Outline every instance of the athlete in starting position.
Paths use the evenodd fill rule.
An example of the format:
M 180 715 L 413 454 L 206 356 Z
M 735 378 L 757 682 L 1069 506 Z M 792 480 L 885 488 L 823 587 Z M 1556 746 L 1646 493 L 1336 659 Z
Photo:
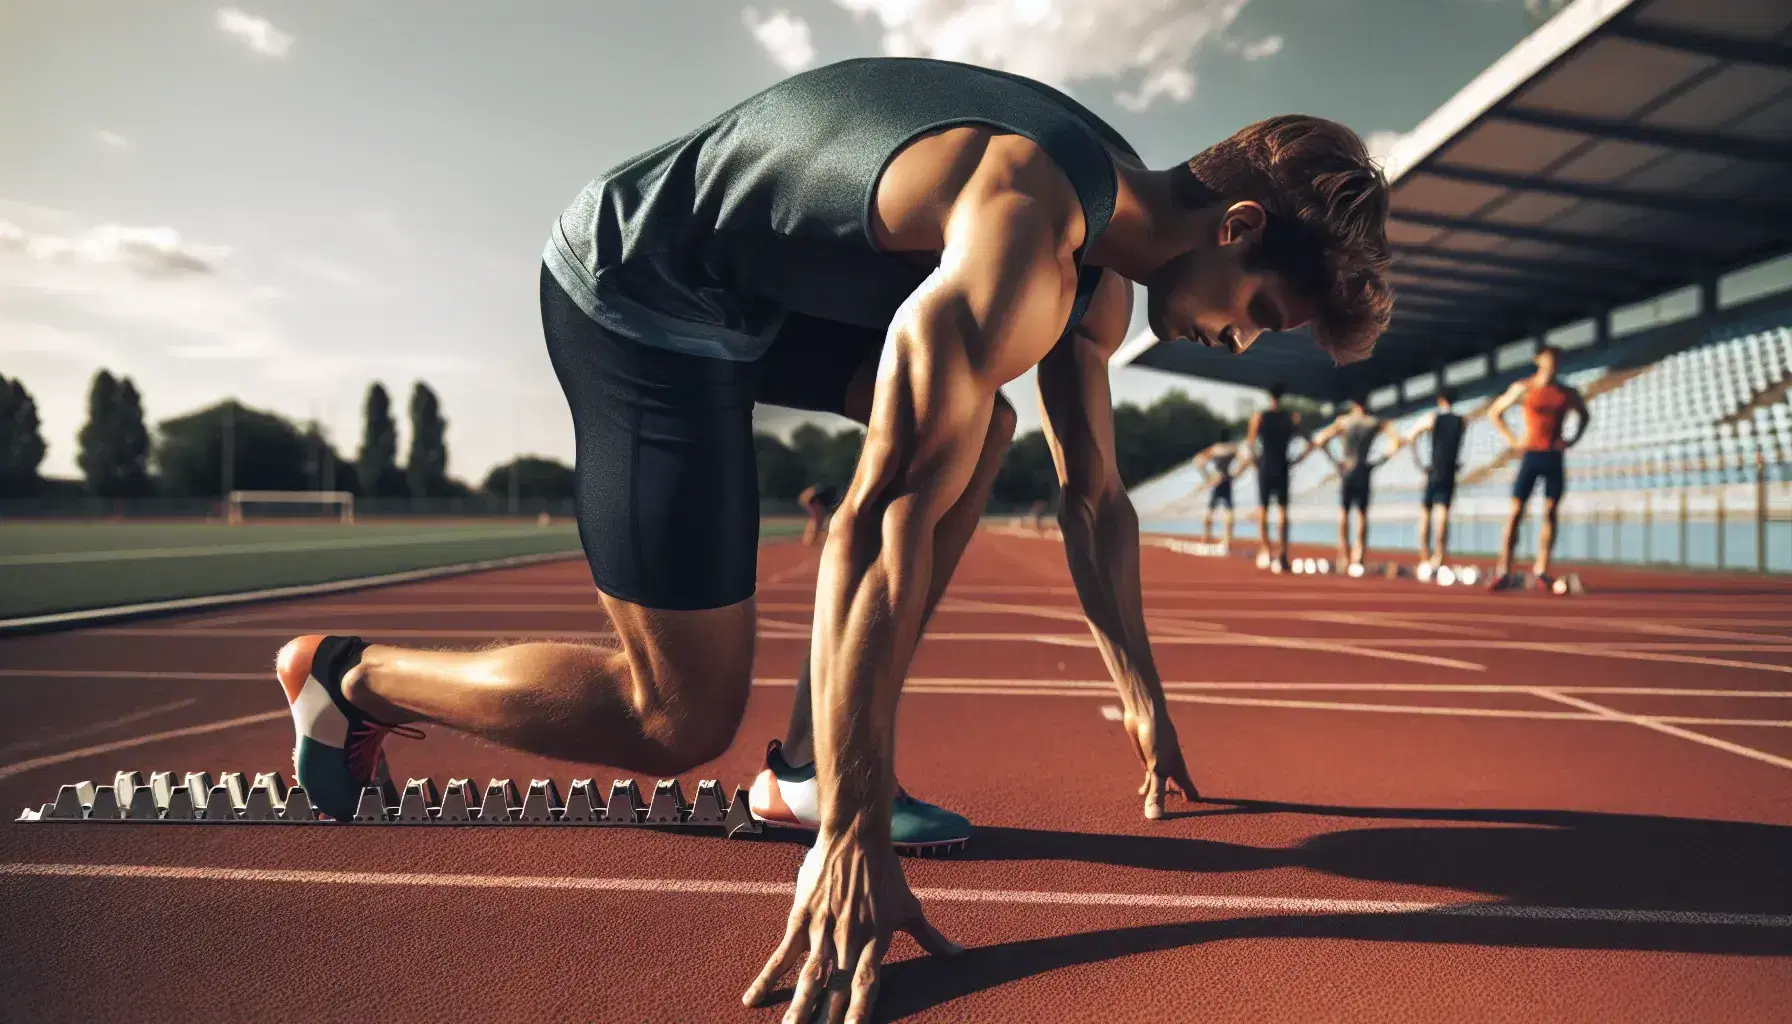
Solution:
M 1116 468 L 1107 366 L 1131 319 L 1131 280 L 1145 283 L 1154 333 L 1242 353 L 1262 333 L 1311 324 L 1316 341 L 1341 361 L 1365 357 L 1389 320 L 1386 182 L 1354 132 L 1324 120 L 1292 115 L 1254 124 L 1171 170 L 1148 171 L 1124 138 L 1064 94 L 1022 77 L 948 62 L 884 57 L 846 61 L 793 76 L 689 133 L 615 167 L 590 184 L 554 225 L 540 281 L 547 346 L 573 412 L 581 541 L 620 646 L 545 642 L 463 652 L 410 650 L 343 637 L 302 637 L 283 648 L 277 667 L 295 711 L 297 775 L 329 815 L 350 816 L 360 786 L 385 773 L 380 741 L 406 723 L 434 723 L 538 755 L 672 777 L 727 750 L 747 702 L 754 656 L 757 501 L 751 414 L 755 401 L 848 413 L 868 425 L 859 463 L 823 545 L 803 706 L 813 710 L 814 841 L 800 873 L 783 940 L 744 998 L 756 1005 L 801 962 L 788 1019 L 867 1020 L 892 931 L 907 931 L 932 953 L 958 950 L 925 919 L 895 852 L 895 705 L 924 626 L 976 526 L 1016 419 L 997 389 L 1033 367 L 1063 494 L 1058 518 L 1081 607 L 1121 694 L 1124 730 L 1143 766 L 1146 817 L 1160 817 L 1167 790 L 1196 797 L 1154 665 L 1141 604 L 1138 523 Z
M 1422 418 L 1405 440 L 1425 479 L 1418 530 L 1419 561 L 1433 572 L 1444 564 L 1447 554 L 1449 516 L 1454 494 L 1465 422 L 1461 416 L 1453 412 L 1453 395 L 1447 388 L 1438 392 L 1435 410 Z M 1431 460 L 1428 466 L 1419 453 L 1419 441 L 1428 434 L 1431 440 Z
M 1398 450 L 1402 442 L 1393 422 L 1370 414 L 1361 398 L 1348 401 L 1346 410 L 1310 442 L 1336 466 L 1340 479 L 1339 562 L 1347 566 L 1362 566 L 1365 560 L 1372 473 Z M 1374 443 L 1379 438 L 1386 438 L 1393 449 L 1381 459 L 1373 459 Z M 1345 454 L 1341 460 L 1331 455 L 1328 445 L 1333 438 L 1341 438 Z M 1357 513 L 1356 528 L 1352 537 L 1350 517 L 1353 508 Z
M 816 546 L 824 538 L 828 518 L 838 501 L 837 492 L 831 486 L 821 485 L 808 487 L 799 495 L 798 502 L 808 515 L 803 534 L 803 543 L 807 546 Z
M 1239 446 L 1230 440 L 1231 428 L 1220 427 L 1219 441 L 1198 453 L 1192 461 L 1203 471 L 1203 480 L 1211 489 L 1204 521 L 1203 541 L 1213 541 L 1213 515 L 1222 504 L 1225 510 L 1223 520 L 1223 544 L 1229 549 L 1233 537 L 1234 521 L 1233 480 L 1235 473 L 1234 464 L 1239 454 Z
M 1591 422 L 1587 407 L 1579 391 L 1557 380 L 1560 350 L 1547 346 L 1540 349 L 1535 357 L 1536 373 L 1515 383 L 1489 406 L 1487 416 L 1510 447 L 1522 450 L 1500 554 L 1489 585 L 1493 589 L 1507 589 L 1516 584 L 1510 565 L 1520 523 L 1530 497 L 1540 479 L 1544 485 L 1544 512 L 1533 571 L 1538 582 L 1546 588 L 1553 582 L 1548 575 L 1557 523 L 1557 507 L 1565 489 L 1565 451 L 1578 442 Z M 1525 435 L 1522 442 L 1505 423 L 1504 414 L 1516 404 L 1523 409 Z M 1563 426 L 1569 412 L 1577 415 L 1577 425 L 1573 438 L 1563 439 Z

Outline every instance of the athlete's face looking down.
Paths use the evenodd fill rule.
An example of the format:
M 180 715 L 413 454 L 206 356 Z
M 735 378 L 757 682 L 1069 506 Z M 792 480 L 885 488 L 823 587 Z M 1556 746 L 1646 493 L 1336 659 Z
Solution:
M 1184 338 L 1238 354 L 1248 348 L 1262 332 L 1291 330 L 1307 323 L 1313 316 L 1312 304 L 1300 298 L 1280 275 L 1268 270 L 1249 269 L 1250 255 L 1260 239 L 1267 216 L 1261 205 L 1241 201 L 1216 214 L 1210 241 L 1166 262 L 1147 281 L 1148 324 L 1159 339 Z

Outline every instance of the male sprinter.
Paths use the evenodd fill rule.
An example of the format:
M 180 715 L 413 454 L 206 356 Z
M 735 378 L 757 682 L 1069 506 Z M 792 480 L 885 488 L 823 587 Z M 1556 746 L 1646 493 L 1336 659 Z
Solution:
M 1196 455 L 1193 461 L 1203 474 L 1203 481 L 1212 489 L 1204 520 L 1203 541 L 1213 541 L 1213 518 L 1216 509 L 1224 505 L 1223 531 L 1224 545 L 1229 549 L 1234 532 L 1233 467 L 1239 455 L 1239 446 L 1230 440 L 1231 428 L 1221 426 L 1218 441 Z
M 1371 473 L 1387 459 L 1373 460 L 1373 447 L 1377 438 L 1385 438 L 1394 446 L 1388 457 L 1400 447 L 1401 439 L 1393 423 L 1369 413 L 1360 397 L 1348 401 L 1347 409 L 1310 442 L 1337 467 L 1340 478 L 1339 564 L 1354 568 L 1364 564 L 1371 493 Z M 1334 457 L 1328 447 L 1334 437 L 1342 440 L 1344 451 L 1343 459 Z M 1353 508 L 1357 513 L 1353 539 L 1350 518 Z
M 1289 448 L 1302 419 L 1298 412 L 1281 408 L 1284 385 L 1278 382 L 1270 386 L 1268 407 L 1255 411 L 1248 422 L 1243 447 L 1245 465 L 1255 464 L 1257 474 L 1259 497 L 1257 516 L 1259 547 L 1258 563 L 1260 567 L 1267 561 L 1272 561 L 1284 570 L 1288 569 L 1289 524 L 1288 515 L 1290 471 L 1312 451 L 1311 443 L 1303 435 L 1301 439 L 1307 446 L 1297 458 L 1289 459 Z M 1278 540 L 1272 544 L 1267 515 L 1272 504 L 1279 508 Z
M 831 486 L 821 485 L 806 488 L 799 496 L 798 501 L 807 514 L 803 538 L 804 546 L 816 546 L 824 536 L 827 519 L 838 502 L 838 494 Z
M 1290 115 L 1255 124 L 1168 171 L 1147 170 L 1124 139 L 1065 95 L 1025 78 L 947 62 L 887 57 L 846 61 L 791 77 L 687 134 L 614 168 L 592 183 L 554 226 L 541 281 L 548 347 L 574 414 L 581 538 L 620 648 L 542 642 L 467 652 L 414 651 L 342 637 L 301 637 L 282 650 L 279 673 L 296 710 L 298 776 L 331 816 L 351 814 L 357 788 L 382 771 L 381 739 L 401 723 L 436 723 L 531 753 L 668 776 L 710 761 L 728 748 L 748 697 L 753 656 L 756 505 L 751 412 L 754 402 L 834 404 L 869 424 L 859 463 L 823 545 L 811 654 L 818 834 L 800 875 L 784 939 L 744 998 L 758 1004 L 790 968 L 804 962 L 787 1019 L 867 1020 L 892 931 L 910 931 L 932 953 L 959 949 L 927 923 L 893 847 L 895 708 L 923 626 L 977 522 L 1014 420 L 997 389 L 1036 365 L 1044 420 L 1063 490 L 1058 517 L 1079 599 L 1123 700 L 1123 725 L 1143 766 L 1146 816 L 1159 818 L 1168 788 L 1196 797 L 1148 645 L 1140 588 L 1138 524 L 1117 472 L 1106 369 L 1131 317 L 1129 280 L 1146 283 L 1151 329 L 1242 353 L 1262 333 L 1306 325 L 1336 360 L 1364 358 L 1390 318 L 1387 184 L 1355 133 L 1326 120 Z
M 1518 529 L 1529 499 L 1540 479 L 1544 486 L 1544 514 L 1533 571 L 1538 582 L 1546 591 L 1553 582 L 1548 574 L 1556 530 L 1558 505 L 1565 489 L 1565 451 L 1579 441 L 1590 424 L 1590 417 L 1581 393 L 1556 379 L 1561 350 L 1545 345 L 1535 356 L 1536 373 L 1515 383 L 1489 406 L 1487 416 L 1510 447 L 1522 450 L 1498 561 L 1489 584 L 1491 589 L 1507 589 L 1517 584 L 1509 569 Z M 1522 442 L 1505 423 L 1504 414 L 1516 404 L 1522 407 L 1525 429 Z M 1573 437 L 1563 440 L 1563 426 L 1569 412 L 1576 413 L 1577 425 Z
M 1461 416 L 1453 412 L 1453 394 L 1448 388 L 1438 391 L 1435 409 L 1420 420 L 1405 440 L 1425 480 L 1418 530 L 1420 561 L 1423 572 L 1434 573 L 1446 560 L 1450 508 L 1453 502 L 1465 423 Z M 1420 454 L 1419 441 L 1428 434 L 1431 440 L 1429 465 Z

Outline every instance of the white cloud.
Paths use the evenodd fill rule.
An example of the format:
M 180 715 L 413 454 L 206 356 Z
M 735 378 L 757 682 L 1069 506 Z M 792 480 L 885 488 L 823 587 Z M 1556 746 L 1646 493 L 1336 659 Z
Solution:
M 1206 45 L 1220 43 L 1247 0 L 966 0 L 834 0 L 837 5 L 860 16 L 876 16 L 883 28 L 883 52 L 900 56 L 927 56 L 993 67 L 1065 87 L 1093 79 L 1121 80 L 1116 99 L 1130 110 L 1144 110 L 1160 98 L 1184 103 L 1195 94 L 1194 57 Z
M 10 222 L 0 221 L 0 247 L 40 262 L 81 265 L 117 265 L 148 277 L 213 273 L 216 261 L 230 255 L 227 247 L 186 242 L 170 227 L 137 227 L 111 223 L 97 225 L 73 237 L 31 231 Z
M 236 8 L 227 7 L 217 11 L 216 26 L 227 34 L 237 37 L 256 52 L 266 56 L 282 58 L 288 54 L 294 42 L 293 36 L 278 29 L 268 20 L 248 14 Z
M 121 151 L 130 148 L 130 141 L 122 135 L 106 130 L 100 130 L 95 133 L 95 140 L 103 147 L 117 151 Z
M 808 24 L 802 19 L 783 9 L 774 10 L 769 16 L 762 16 L 756 8 L 748 7 L 742 13 L 743 22 L 777 65 L 789 74 L 811 65 L 816 55 Z
M 1137 91 L 1117 93 L 1116 100 L 1123 108 L 1136 113 L 1145 111 L 1158 98 L 1167 97 L 1177 102 L 1185 102 L 1193 97 L 1196 83 L 1194 75 L 1185 69 L 1176 67 L 1166 67 L 1147 75 Z
M 1262 39 L 1242 45 L 1239 49 L 1240 56 L 1247 61 L 1255 61 L 1275 55 L 1283 49 L 1284 43 L 1283 37 L 1279 35 L 1272 35 Z

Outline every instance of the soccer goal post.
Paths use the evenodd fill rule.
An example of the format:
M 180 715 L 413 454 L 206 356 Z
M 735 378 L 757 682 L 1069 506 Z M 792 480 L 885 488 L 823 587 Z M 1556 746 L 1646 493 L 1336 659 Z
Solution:
M 343 491 L 231 491 L 227 500 L 227 522 L 233 524 L 244 523 L 245 507 L 277 505 L 333 505 L 338 507 L 340 522 L 351 525 L 354 521 L 354 498 L 351 493 Z

